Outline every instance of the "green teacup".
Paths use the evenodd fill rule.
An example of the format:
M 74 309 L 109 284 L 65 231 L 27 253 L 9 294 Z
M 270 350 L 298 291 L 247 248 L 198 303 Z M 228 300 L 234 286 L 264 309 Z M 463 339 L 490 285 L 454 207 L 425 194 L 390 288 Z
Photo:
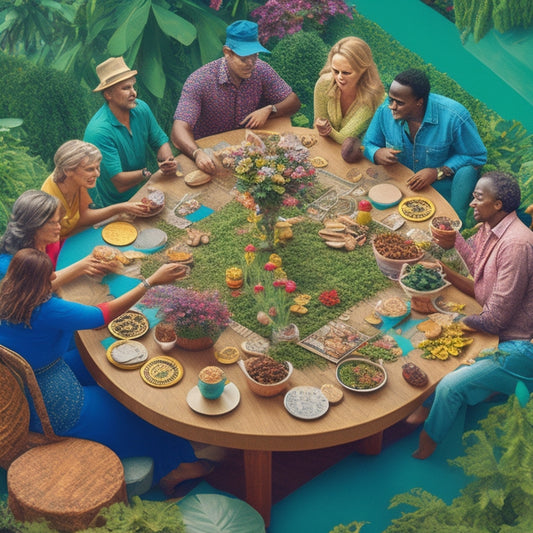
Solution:
M 214 400 L 220 397 L 224 391 L 226 380 L 224 372 L 218 367 L 212 365 L 201 370 L 199 374 L 198 387 L 203 397 L 210 400 Z

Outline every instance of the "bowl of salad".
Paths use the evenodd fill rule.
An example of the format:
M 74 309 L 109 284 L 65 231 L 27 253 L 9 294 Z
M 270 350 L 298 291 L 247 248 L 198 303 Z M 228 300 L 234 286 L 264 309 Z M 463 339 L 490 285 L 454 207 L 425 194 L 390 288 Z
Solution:
M 382 364 L 374 362 L 368 359 L 360 357 L 349 357 L 338 364 L 336 371 L 336 376 L 339 383 L 344 387 L 349 390 L 357 392 L 373 392 L 383 387 L 387 381 L 387 374 L 385 369 Z
M 401 270 L 399 280 L 400 285 L 406 294 L 410 297 L 421 297 L 434 298 L 440 294 L 450 283 L 446 280 L 445 275 L 440 265 L 434 267 L 426 266 L 420 263 L 414 265 L 404 264 Z

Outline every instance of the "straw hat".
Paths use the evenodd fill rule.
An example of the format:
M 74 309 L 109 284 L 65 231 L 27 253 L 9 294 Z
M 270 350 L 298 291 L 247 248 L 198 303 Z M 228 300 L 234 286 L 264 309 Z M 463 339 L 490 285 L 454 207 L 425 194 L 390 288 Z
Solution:
M 122 57 L 117 57 L 115 58 L 110 58 L 97 66 L 96 68 L 96 72 L 100 80 L 100 84 L 92 92 L 98 92 L 106 89 L 122 81 L 129 79 L 137 74 L 137 70 L 130 70 Z

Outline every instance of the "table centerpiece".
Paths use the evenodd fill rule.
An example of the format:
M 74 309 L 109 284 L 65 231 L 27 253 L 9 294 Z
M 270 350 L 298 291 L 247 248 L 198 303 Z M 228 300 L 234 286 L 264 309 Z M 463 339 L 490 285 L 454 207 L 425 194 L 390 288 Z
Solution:
M 152 287 L 143 298 L 141 304 L 150 308 L 158 308 L 157 316 L 163 318 L 165 322 L 173 324 L 177 336 L 176 343 L 179 347 L 190 350 L 201 350 L 209 348 L 214 344 L 225 328 L 229 325 L 230 313 L 226 303 L 220 299 L 218 291 L 200 291 L 168 285 Z
M 272 249 L 276 243 L 275 228 L 281 206 L 295 206 L 299 204 L 307 189 L 314 185 L 315 169 L 309 161 L 309 151 L 301 142 L 300 138 L 293 134 L 274 134 L 261 137 L 249 131 L 240 146 L 228 148 L 221 153 L 222 164 L 226 168 L 232 169 L 237 179 L 236 187 L 243 197 L 242 204 L 258 215 L 256 223 L 265 241 L 265 249 Z

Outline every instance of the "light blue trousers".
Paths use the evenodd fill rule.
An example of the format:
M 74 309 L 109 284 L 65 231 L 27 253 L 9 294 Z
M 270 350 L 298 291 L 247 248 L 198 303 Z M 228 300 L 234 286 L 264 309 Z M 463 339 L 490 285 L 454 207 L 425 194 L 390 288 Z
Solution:
M 475 405 L 483 401 L 494 392 L 498 392 L 510 395 L 514 393 L 518 380 L 523 381 L 531 393 L 533 389 L 533 343 L 526 341 L 507 341 L 499 344 L 499 351 L 510 354 L 504 357 L 497 358 L 491 355 L 477 359 L 473 365 L 460 367 L 443 378 L 436 388 L 434 395 L 430 396 L 423 404 L 427 407 L 432 407 L 424 425 L 424 429 L 433 440 L 438 443 L 444 439 L 452 426 L 461 408 L 466 405 Z
M 451 205 L 463 223 L 463 225 L 466 221 L 466 217 L 469 205 L 472 199 L 472 194 L 479 177 L 478 170 L 472 166 L 467 166 L 459 168 L 452 179 L 448 178 L 439 181 L 435 181 L 432 185 Z

